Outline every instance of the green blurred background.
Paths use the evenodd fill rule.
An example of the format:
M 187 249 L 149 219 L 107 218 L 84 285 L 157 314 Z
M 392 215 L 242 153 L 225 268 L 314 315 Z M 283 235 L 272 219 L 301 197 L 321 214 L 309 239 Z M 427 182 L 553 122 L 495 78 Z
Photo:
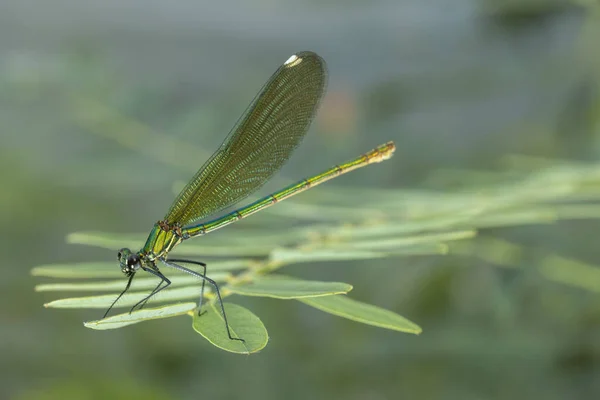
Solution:
M 475 258 L 453 256 L 421 257 L 292 266 L 284 272 L 312 279 L 339 280 L 354 284 L 353 298 L 391 309 L 419 324 L 424 330 L 420 337 L 379 329 L 324 314 L 299 303 L 262 299 L 238 299 L 264 320 L 272 340 L 263 352 L 246 357 L 218 351 L 193 332 L 188 318 L 153 321 L 106 333 L 83 328 L 82 321 L 98 318 L 98 310 L 47 310 L 41 305 L 54 297 L 33 291 L 36 281 L 28 271 L 41 263 L 115 260 L 115 252 L 65 244 L 65 235 L 73 231 L 145 232 L 164 214 L 173 198 L 173 182 L 188 179 L 218 144 L 271 73 L 296 50 L 314 50 L 327 60 L 330 76 L 328 94 L 309 135 L 279 177 L 298 180 L 392 139 L 399 148 L 391 161 L 350 174 L 328 185 L 361 186 L 396 188 L 428 186 L 434 172 L 462 169 L 485 170 L 499 166 L 504 156 L 514 153 L 592 161 L 600 155 L 600 51 L 600 12 L 595 1 L 480 1 L 472 0 L 280 1 L 170 2 L 131 0 L 80 1 L 3 0 L 0 5 L 0 206 L 2 266 L 0 321 L 0 397 L 13 399 L 328 398 L 367 399 L 600 399 L 600 300 L 595 293 L 547 281 L 530 266 L 547 252 L 598 264 L 597 232 L 600 226 L 596 220 L 486 230 L 482 234 L 508 239 L 525 247 L 518 268 L 507 269 Z M 263 194 L 278 187 L 270 183 Z

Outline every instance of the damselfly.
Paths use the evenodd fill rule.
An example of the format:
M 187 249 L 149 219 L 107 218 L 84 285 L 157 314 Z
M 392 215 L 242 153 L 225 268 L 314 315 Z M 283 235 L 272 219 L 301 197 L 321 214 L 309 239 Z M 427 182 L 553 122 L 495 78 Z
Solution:
M 169 252 L 179 244 L 188 239 L 206 234 L 244 218 L 276 203 L 340 175 L 373 163 L 378 163 L 391 157 L 396 147 L 391 142 L 384 144 L 346 163 L 337 165 L 316 175 L 302 180 L 246 206 L 204 223 L 195 223 L 237 203 L 256 191 L 282 167 L 305 135 L 316 112 L 325 89 L 327 73 L 324 60 L 313 52 L 299 52 L 288 59 L 269 79 L 218 149 L 205 163 L 180 193 L 163 219 L 155 224 L 143 248 L 135 253 L 125 247 L 118 252 L 121 271 L 129 278 L 126 287 L 110 306 L 104 317 L 130 287 L 136 273 L 141 270 L 156 276 L 160 281 L 151 293 L 134 305 L 131 310 L 143 306 L 152 297 L 169 286 L 171 282 L 158 267 L 169 267 L 197 277 L 202 281 L 198 311 L 201 312 L 205 283 L 210 284 L 214 289 L 229 338 L 236 341 L 244 339 L 232 337 L 217 283 L 206 275 L 206 264 L 198 261 L 168 258 Z M 181 263 L 194 264 L 201 267 L 202 273 L 185 267 Z

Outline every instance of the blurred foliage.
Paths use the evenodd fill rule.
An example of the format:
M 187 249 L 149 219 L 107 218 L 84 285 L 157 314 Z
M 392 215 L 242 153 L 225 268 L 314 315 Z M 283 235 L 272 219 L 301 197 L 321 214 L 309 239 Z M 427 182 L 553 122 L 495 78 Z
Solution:
M 293 398 L 591 399 L 600 397 L 600 312 L 597 289 L 598 264 L 596 191 L 572 171 L 593 171 L 599 148 L 600 14 L 597 1 L 548 2 L 536 10 L 540 2 L 511 2 L 510 12 L 503 14 L 500 2 L 443 1 L 385 0 L 371 4 L 330 1 L 326 3 L 239 2 L 212 5 L 129 2 L 127 6 L 110 3 L 19 1 L 0 2 L 0 182 L 3 268 L 0 337 L 0 397 L 17 399 L 192 398 L 198 397 Z M 327 226 L 346 215 L 351 225 L 365 222 L 352 211 L 387 197 L 372 187 L 405 188 L 406 198 L 432 214 L 439 203 L 418 203 L 421 190 L 451 195 L 462 190 L 462 199 L 477 199 L 481 188 L 542 178 L 529 194 L 533 204 L 543 196 L 575 195 L 568 180 L 580 181 L 577 200 L 498 211 L 502 218 L 477 220 L 486 224 L 475 238 L 453 242 L 447 255 L 411 255 L 354 260 L 316 261 L 286 265 L 286 274 L 309 280 L 352 282 L 354 298 L 400 313 L 423 327 L 423 335 L 403 335 L 330 317 L 296 302 L 244 297 L 243 306 L 256 311 L 269 328 L 270 345 L 256 356 L 241 358 L 200 343 L 185 318 L 149 322 L 110 332 L 95 332 L 80 325 L 98 310 L 45 310 L 48 293 L 31 293 L 36 282 L 28 273 L 34 265 L 114 260 L 114 250 L 64 244 L 69 232 L 141 232 L 127 240 L 140 240 L 171 200 L 173 181 L 186 181 L 226 133 L 275 65 L 300 49 L 313 49 L 329 61 L 330 91 L 310 136 L 269 190 L 296 179 L 385 140 L 394 139 L 400 148 L 389 166 L 354 173 L 337 183 L 305 193 L 296 212 L 310 217 L 314 203 L 329 207 L 312 220 Z M 243 248 L 244 230 L 297 228 L 297 220 L 282 206 L 239 223 L 243 225 L 214 233 L 215 238 Z M 371 209 L 366 220 L 380 225 L 381 209 Z M 563 180 L 560 186 L 542 171 L 560 171 Z M 401 213 L 389 229 L 403 228 L 407 216 Z M 513 187 L 503 186 L 504 200 L 510 200 Z M 215 254 L 201 258 L 213 265 L 218 262 Z M 518 24 L 500 21 L 517 14 Z M 338 208 L 339 197 L 353 204 Z
M 456 254 L 476 255 L 497 264 L 513 266 L 521 251 L 501 241 L 479 240 L 476 245 L 463 244 L 462 240 L 473 237 L 476 229 L 553 222 L 563 219 L 591 219 L 600 217 L 600 164 L 559 161 L 546 161 L 546 165 L 514 174 L 500 172 L 497 178 L 493 172 L 445 170 L 429 178 L 429 184 L 445 186 L 449 178 L 453 188 L 445 191 L 378 191 L 367 196 L 373 200 L 367 205 L 355 204 L 340 192 L 325 193 L 333 205 L 310 203 L 301 204 L 292 200 L 265 210 L 303 223 L 302 227 L 295 229 L 266 227 L 238 235 L 229 227 L 230 235 L 219 238 L 210 234 L 196 245 L 181 246 L 187 255 L 235 255 L 259 257 L 237 275 L 223 275 L 222 297 L 235 294 L 300 300 L 317 308 L 361 322 L 407 332 L 420 333 L 420 327 L 373 306 L 343 304 L 345 300 L 321 299 L 317 297 L 347 294 L 353 286 L 335 282 L 319 282 L 282 278 L 264 280 L 264 276 L 288 264 L 340 260 L 362 260 L 402 255 L 447 253 L 448 246 Z M 177 305 L 136 311 L 85 324 L 96 329 L 113 329 L 143 321 L 188 313 L 194 317 L 194 328 L 218 347 L 234 352 L 256 352 L 266 345 L 266 332 L 260 320 L 246 309 L 236 306 L 251 319 L 244 321 L 229 316 L 230 326 L 244 326 L 248 336 L 265 337 L 252 345 L 229 340 L 223 321 L 213 307 L 205 326 L 188 304 Z M 119 294 L 114 281 L 39 285 L 37 290 L 116 291 L 112 294 L 62 299 L 47 303 L 46 307 L 71 308 L 108 308 Z M 579 287 L 600 290 L 600 269 L 589 267 L 572 268 L 574 264 L 555 258 L 553 263 L 542 261 L 543 275 Z M 33 268 L 34 275 L 63 278 L 102 277 L 110 276 L 111 265 L 71 265 L 61 265 Z M 95 245 L 111 249 L 121 244 L 133 248 L 141 248 L 144 242 L 143 235 L 122 237 L 114 234 L 92 233 L 76 233 L 69 235 L 70 242 Z M 187 299 L 198 296 L 198 283 L 187 278 L 174 281 L 170 287 L 150 299 L 150 303 Z M 131 290 L 115 306 L 130 307 L 145 297 L 155 284 L 152 279 L 136 280 Z M 221 261 L 221 265 L 239 264 L 243 269 L 244 263 L 233 258 Z M 329 220 L 328 225 L 310 224 L 310 219 Z M 518 165 L 529 161 L 524 156 L 516 159 Z M 362 308 L 366 311 L 359 317 L 351 313 Z M 353 186 L 352 191 L 366 193 L 370 191 Z M 370 223 L 349 223 L 362 218 Z M 196 286 L 196 290 L 184 287 L 191 284 Z M 301 211 L 309 207 L 309 214 Z M 328 301 L 326 307 L 318 303 Z

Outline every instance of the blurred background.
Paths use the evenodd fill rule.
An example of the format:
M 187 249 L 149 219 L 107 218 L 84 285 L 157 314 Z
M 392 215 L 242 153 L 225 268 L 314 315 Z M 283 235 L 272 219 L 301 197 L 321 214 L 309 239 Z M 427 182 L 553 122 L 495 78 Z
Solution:
M 290 266 L 283 272 L 311 279 L 338 280 L 354 284 L 353 297 L 392 310 L 421 325 L 420 337 L 371 327 L 328 315 L 296 302 L 244 298 L 239 301 L 263 319 L 272 340 L 262 353 L 243 357 L 218 350 L 192 331 L 188 318 L 153 321 L 114 331 L 91 331 L 81 321 L 98 318 L 98 310 L 47 310 L 41 305 L 54 297 L 36 292 L 29 269 L 43 263 L 115 260 L 115 252 L 65 243 L 65 236 L 72 231 L 148 232 L 174 199 L 173 182 L 186 181 L 215 149 L 271 73 L 294 52 L 313 49 L 327 61 L 330 75 L 328 92 L 313 128 L 278 179 L 300 179 L 392 139 L 399 147 L 393 160 L 337 179 L 332 185 L 378 188 L 452 187 L 452 179 L 440 180 L 440 171 L 494 171 L 509 154 L 593 162 L 600 155 L 600 51 L 600 8 L 595 1 L 481 0 L 269 1 L 179 2 L 129 0 L 81 1 L 3 0 L 0 4 L 0 248 L 3 257 L 0 317 L 0 397 L 13 399 L 330 398 L 365 399 L 591 399 L 600 397 L 600 307 L 598 293 L 545 280 L 533 267 L 539 258 L 554 254 L 592 264 L 598 263 L 598 221 L 585 219 L 546 225 L 483 230 L 482 235 L 508 240 L 521 246 L 515 268 L 506 268 L 480 258 L 455 256 L 397 258 L 369 261 Z M 261 192 L 277 189 L 277 181 Z

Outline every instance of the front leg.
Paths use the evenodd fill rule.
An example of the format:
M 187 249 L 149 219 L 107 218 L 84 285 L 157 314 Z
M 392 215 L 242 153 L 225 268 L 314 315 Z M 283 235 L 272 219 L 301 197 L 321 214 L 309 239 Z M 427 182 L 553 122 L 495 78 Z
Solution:
M 148 300 L 152 297 L 158 293 L 171 285 L 171 281 L 162 274 L 156 267 L 152 268 L 149 268 L 145 266 L 140 267 L 145 271 L 154 275 L 161 279 L 159 283 L 151 293 L 143 299 L 137 303 L 131 308 L 130 313 L 133 312 L 136 307 L 140 306 L 140 309 L 142 309 Z M 167 283 L 163 286 L 160 286 L 165 282 Z
M 113 302 L 105 313 L 103 317 L 104 318 L 106 318 L 108 314 L 113 307 L 117 302 L 129 289 L 131 285 L 133 279 L 135 275 L 135 272 L 132 272 L 125 288 L 118 296 Z

